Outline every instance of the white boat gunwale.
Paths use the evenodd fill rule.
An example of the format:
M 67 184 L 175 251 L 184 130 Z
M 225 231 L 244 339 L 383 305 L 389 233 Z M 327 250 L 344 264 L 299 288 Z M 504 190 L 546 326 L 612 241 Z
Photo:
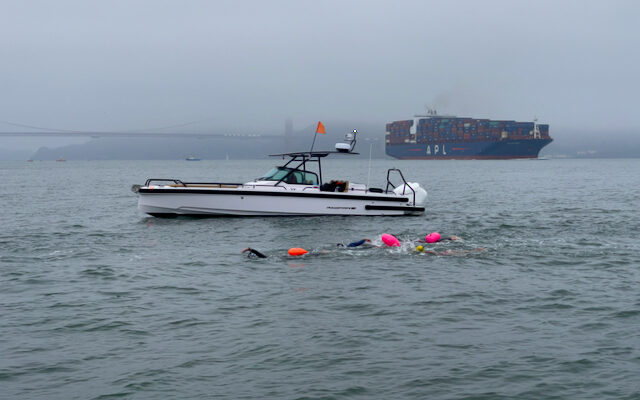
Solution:
M 138 189 L 138 193 L 151 194 L 165 194 L 169 193 L 178 194 L 185 194 L 183 193 L 210 195 L 210 194 L 229 195 L 264 196 L 308 197 L 333 198 L 348 200 L 366 200 L 410 203 L 409 197 L 399 197 L 395 194 L 355 194 L 336 192 L 328 192 L 316 191 L 312 192 L 298 191 L 282 191 L 274 192 L 262 190 L 223 189 L 211 188 L 195 188 L 191 189 L 188 186 L 184 188 L 166 187 L 142 187 Z

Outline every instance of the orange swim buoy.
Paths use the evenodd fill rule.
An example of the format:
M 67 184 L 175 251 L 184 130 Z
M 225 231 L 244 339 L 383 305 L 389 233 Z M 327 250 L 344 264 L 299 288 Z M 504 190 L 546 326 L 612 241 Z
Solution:
M 308 251 L 302 248 L 291 248 L 288 250 L 288 254 L 292 256 L 300 256 L 305 254 L 309 252 Z

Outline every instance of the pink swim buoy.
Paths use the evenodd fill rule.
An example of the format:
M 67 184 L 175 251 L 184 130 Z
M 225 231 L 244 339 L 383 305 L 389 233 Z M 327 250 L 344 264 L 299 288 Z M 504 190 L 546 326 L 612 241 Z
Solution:
M 392 235 L 390 234 L 385 234 L 382 234 L 381 240 L 387 245 L 391 247 L 400 247 L 400 243 L 398 239 Z
M 431 233 L 426 235 L 425 240 L 428 243 L 433 243 L 437 242 L 441 239 L 441 235 L 437 232 L 433 232 Z

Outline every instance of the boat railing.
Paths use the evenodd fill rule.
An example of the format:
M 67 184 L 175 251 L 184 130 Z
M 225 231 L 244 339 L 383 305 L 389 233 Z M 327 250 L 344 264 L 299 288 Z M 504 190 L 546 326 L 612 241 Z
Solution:
M 217 182 L 184 182 L 184 185 L 186 185 L 186 187 L 202 187 L 225 188 L 236 188 L 244 185 L 242 184 L 244 183 L 239 183 Z
M 394 189 L 390 190 L 392 191 L 397 187 L 392 183 L 390 178 L 391 172 L 397 172 L 402 180 L 403 182 L 403 188 L 402 195 L 405 195 L 406 189 L 408 188 L 412 191 L 413 195 L 413 204 L 416 205 L 416 193 L 414 189 L 410 186 L 404 177 L 400 169 L 394 168 L 390 168 L 387 172 L 387 185 L 385 191 L 387 194 L 390 192 L 389 188 L 390 186 Z
M 249 184 L 246 183 L 241 185 L 242 188 L 263 189 L 265 188 L 272 189 L 287 190 L 287 188 L 282 186 L 270 185 Z
M 149 186 L 150 186 L 152 182 L 172 182 L 177 185 L 184 186 L 186 186 L 183 182 L 177 179 L 170 179 L 154 178 L 150 178 L 145 182 L 144 186 L 148 187 Z
M 211 182 L 184 182 L 178 179 L 165 179 L 153 178 L 147 180 L 144 186 L 148 187 L 154 182 L 160 183 L 163 182 L 171 182 L 173 183 L 166 186 L 174 187 L 201 187 L 224 188 L 236 188 L 243 185 L 242 183 Z

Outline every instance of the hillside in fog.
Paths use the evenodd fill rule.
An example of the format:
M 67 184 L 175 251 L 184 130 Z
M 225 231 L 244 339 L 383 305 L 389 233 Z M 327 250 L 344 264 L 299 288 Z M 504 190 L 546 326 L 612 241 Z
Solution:
M 640 157 L 640 130 L 610 131 L 595 131 L 571 129 L 559 129 L 550 135 L 555 139 L 552 143 L 542 150 L 541 156 L 579 158 L 636 158 Z
M 303 129 L 294 131 L 288 138 L 283 134 L 270 133 L 260 137 L 235 137 L 169 138 L 94 138 L 83 144 L 76 144 L 57 147 L 43 147 L 30 156 L 23 152 L 0 151 L 0 159 L 9 160 L 31 158 L 37 160 L 54 160 L 61 157 L 70 160 L 148 159 L 182 159 L 189 156 L 205 159 L 251 159 L 264 158 L 269 154 L 291 151 L 304 151 L 309 150 L 313 138 L 315 126 L 308 126 Z M 540 156 L 544 157 L 591 158 L 633 158 L 640 157 L 640 135 L 635 131 L 584 131 L 551 127 L 551 137 L 555 140 L 542 150 Z M 373 158 L 385 157 L 384 144 L 384 125 L 369 123 L 327 123 L 328 134 L 317 136 L 314 150 L 332 150 L 335 143 L 342 140 L 345 133 L 349 132 L 354 128 L 358 128 L 359 138 L 356 151 L 360 153 L 360 157 L 368 157 L 370 151 Z

